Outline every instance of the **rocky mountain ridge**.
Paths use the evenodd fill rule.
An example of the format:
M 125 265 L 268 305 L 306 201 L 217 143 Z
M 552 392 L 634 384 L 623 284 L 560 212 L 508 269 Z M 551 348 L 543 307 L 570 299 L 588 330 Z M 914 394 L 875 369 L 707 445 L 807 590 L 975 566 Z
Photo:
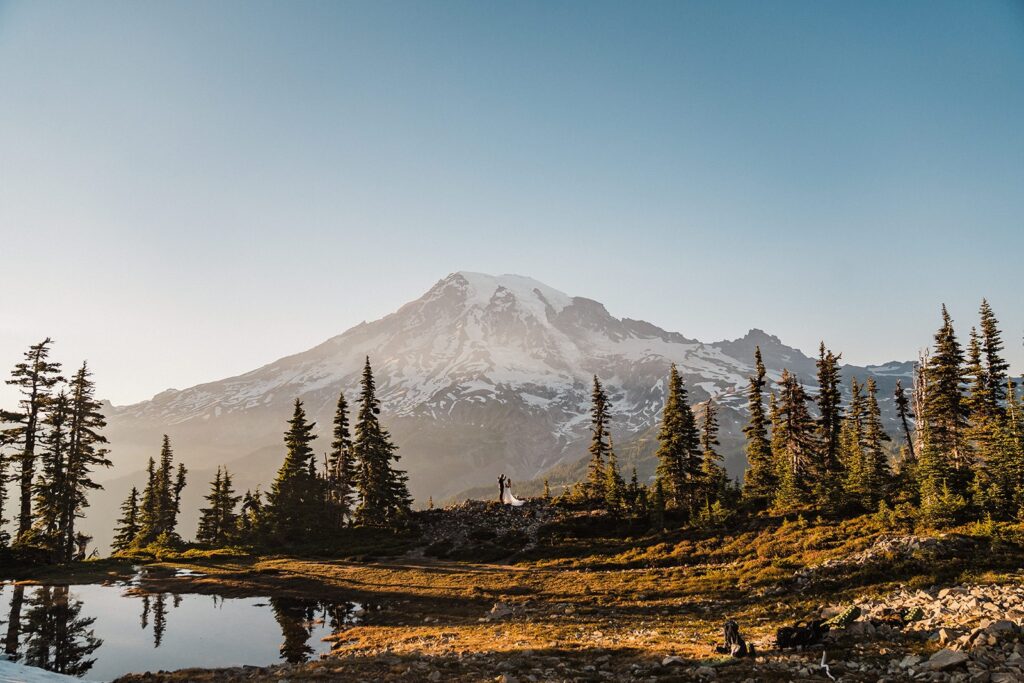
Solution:
M 371 356 L 386 424 L 401 447 L 401 466 L 409 470 L 412 493 L 419 500 L 448 498 L 475 486 L 488 485 L 501 471 L 520 481 L 537 477 L 555 467 L 569 467 L 585 453 L 592 376 L 599 375 L 609 392 L 613 409 L 613 433 L 624 462 L 639 462 L 642 476 L 646 474 L 670 363 L 678 364 L 695 403 L 713 396 L 722 405 L 722 446 L 729 472 L 738 477 L 743 469 L 741 434 L 745 389 L 755 346 L 761 347 L 771 380 L 787 367 L 808 384 L 813 384 L 814 360 L 758 328 L 735 340 L 705 343 L 640 320 L 614 318 L 597 300 L 571 296 L 525 276 L 458 272 L 441 279 L 421 297 L 377 321 L 365 322 L 306 351 L 280 359 L 245 374 L 180 390 L 167 390 L 142 403 L 107 408 L 116 474 L 90 516 L 103 520 L 90 526 L 99 534 L 112 522 L 113 506 L 126 488 L 139 484 L 146 459 L 158 452 L 161 434 L 170 434 L 177 456 L 193 472 L 183 508 L 199 502 L 210 474 L 220 463 L 229 465 L 240 488 L 269 483 L 283 456 L 281 435 L 294 398 L 299 397 L 326 436 L 339 391 L 355 399 L 364 358 Z M 896 377 L 909 377 L 910 363 L 896 363 L 870 368 L 847 368 L 850 375 L 879 374 L 884 410 Z M 313 444 L 326 451 L 326 437 Z

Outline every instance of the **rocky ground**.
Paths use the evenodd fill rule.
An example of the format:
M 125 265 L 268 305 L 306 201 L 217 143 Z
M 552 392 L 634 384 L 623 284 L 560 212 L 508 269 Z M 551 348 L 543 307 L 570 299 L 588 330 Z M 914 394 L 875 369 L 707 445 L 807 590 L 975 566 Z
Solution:
M 143 674 L 122 678 L 125 683 L 190 680 L 227 682 L 248 681 L 362 680 L 385 681 L 495 681 L 502 683 L 549 681 L 680 681 L 684 680 L 763 681 L 947 681 L 951 683 L 1010 683 L 1024 680 L 1024 643 L 1019 619 L 1024 618 L 1024 589 L 1019 585 L 963 585 L 931 590 L 899 590 L 882 598 L 856 601 L 863 615 L 844 628 L 832 630 L 821 644 L 799 651 L 779 652 L 769 636 L 755 643 L 759 653 L 749 658 L 710 657 L 703 659 L 670 654 L 654 655 L 645 648 L 624 646 L 630 635 L 643 637 L 643 633 L 625 633 L 611 625 L 608 632 L 590 631 L 593 640 L 608 647 L 573 649 L 519 647 L 499 652 L 467 652 L 445 647 L 446 641 L 458 646 L 458 633 L 420 640 L 423 651 L 342 651 L 325 660 L 299 666 L 243 667 L 213 671 L 186 671 L 173 674 Z M 528 618 L 528 611 L 498 602 L 481 619 L 482 623 L 509 624 Z M 820 610 L 821 617 L 835 616 L 844 606 L 835 605 Z
M 734 530 L 675 530 L 652 534 L 601 514 L 553 508 L 539 502 L 517 509 L 477 502 L 422 515 L 422 544 L 392 557 L 361 551 L 345 559 L 272 557 L 191 562 L 188 577 L 152 568 L 138 588 L 142 590 L 214 593 L 231 596 L 288 595 L 362 604 L 367 610 L 331 636 L 332 653 L 322 660 L 290 665 L 131 674 L 122 683 L 357 681 L 497 682 L 580 681 L 727 681 L 734 683 L 797 681 L 938 681 L 981 683 L 1024 681 L 1024 573 L 1024 530 L 1003 529 L 998 537 L 963 528 L 947 534 L 898 532 L 869 517 L 843 521 L 757 520 Z M 832 629 L 822 641 L 801 649 L 777 649 L 776 629 L 802 620 L 835 618 L 853 606 L 860 613 Z M 736 658 L 718 652 L 725 620 L 735 619 L 744 638 L 757 649 L 754 657 Z
M 478 561 L 482 558 L 504 558 L 537 547 L 541 529 L 566 513 L 558 508 L 538 500 L 527 501 L 522 507 L 513 507 L 489 501 L 470 500 L 439 510 L 424 510 L 419 516 L 420 535 L 424 546 L 423 554 L 434 557 L 471 558 Z

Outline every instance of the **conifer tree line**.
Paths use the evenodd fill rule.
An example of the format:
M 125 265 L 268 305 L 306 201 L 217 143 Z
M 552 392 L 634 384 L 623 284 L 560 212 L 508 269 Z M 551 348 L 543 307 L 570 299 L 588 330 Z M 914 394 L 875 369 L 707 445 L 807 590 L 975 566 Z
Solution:
M 891 435 L 884 429 L 876 379 L 842 376 L 841 355 L 820 344 L 816 365 L 816 389 L 809 391 L 795 374 L 785 369 L 770 379 L 758 347 L 745 393 L 748 421 L 743 429 L 747 466 L 742 485 L 728 478 L 719 449 L 718 404 L 713 398 L 691 406 L 685 379 L 674 364 L 669 369 L 657 435 L 657 467 L 651 484 L 639 481 L 635 466 L 625 478 L 613 440 L 614 408 L 602 380 L 592 377 L 589 455 L 585 478 L 560 499 L 591 505 L 659 528 L 669 523 L 724 524 L 738 512 L 782 514 L 810 511 L 831 515 L 898 512 L 938 527 L 976 519 L 1024 520 L 1024 418 L 1016 384 L 1009 375 L 1000 325 L 987 301 L 981 301 L 978 322 L 963 344 L 944 305 L 931 348 L 921 355 L 909 388 L 897 381 L 892 397 L 897 427 Z M 329 541 L 331 533 L 352 526 L 394 529 L 408 522 L 411 502 L 405 472 L 397 468 L 398 450 L 381 421 L 374 375 L 367 357 L 354 410 L 342 392 L 337 398 L 328 447 L 317 458 L 315 426 L 297 398 L 284 435 L 284 459 L 268 490 L 235 491 L 231 471 L 218 467 L 201 512 L 195 539 L 203 546 L 279 544 L 306 545 Z M 32 345 L 6 381 L 21 393 L 17 407 L 0 413 L 0 514 L 11 509 L 14 519 L 0 521 L 0 545 L 29 550 L 55 563 L 83 557 L 89 538 L 76 527 L 85 511 L 97 468 L 110 466 L 103 418 L 91 374 L 85 362 L 67 378 L 60 363 L 51 359 L 52 339 Z M 178 523 L 188 471 L 176 460 L 170 437 L 164 435 L 158 458 L 149 458 L 145 480 L 123 502 L 113 542 L 114 550 L 181 546 Z M 546 480 L 544 500 L 552 499 Z
M 89 491 L 102 488 L 93 478 L 96 468 L 111 466 L 103 430 L 105 422 L 88 365 L 84 363 L 68 377 L 63 376 L 62 364 L 51 359 L 53 339 L 47 338 L 26 350 L 23 360 L 15 365 L 5 383 L 16 388 L 21 398 L 15 409 L 0 411 L 0 547 L 9 545 L 52 562 L 67 562 L 84 557 L 90 538 L 77 529 L 77 520 L 83 517 Z M 15 520 L 2 519 L 8 496 L 17 500 Z M 8 521 L 13 521 L 15 528 L 13 538 L 3 528 Z
M 920 358 L 910 390 L 898 381 L 892 396 L 898 431 L 890 436 L 883 426 L 876 379 L 841 376 L 841 355 L 820 344 L 816 367 L 817 392 L 808 391 L 795 374 L 784 368 L 771 389 L 760 349 L 756 347 L 746 394 L 748 421 L 743 429 L 747 467 L 742 485 L 728 480 L 718 452 L 717 405 L 713 399 L 691 406 L 683 377 L 674 364 L 670 367 L 658 433 L 657 466 L 653 484 L 645 487 L 634 475 L 629 484 L 622 483 L 609 429 L 612 410 L 604 387 L 596 376 L 593 381 L 589 457 L 586 480 L 564 495 L 567 499 L 599 504 L 611 511 L 649 520 L 656 527 L 665 523 L 666 516 L 689 523 L 722 523 L 739 511 L 779 514 L 806 511 L 835 515 L 899 511 L 929 525 L 943 526 L 981 518 L 1024 520 L 1024 423 L 1017 388 L 1009 376 L 999 324 L 987 301 L 982 300 L 977 328 L 971 328 L 966 349 L 961 345 L 944 305 L 932 349 Z
M 317 437 L 301 400 L 296 399 L 284 438 L 285 458 L 266 494 L 257 490 L 238 495 L 233 486 L 231 473 L 224 467 L 218 468 L 200 512 L 196 543 L 208 547 L 269 544 L 306 545 L 330 541 L 331 534 L 351 525 L 393 529 L 405 523 L 411 504 L 405 473 L 394 466 L 400 456 L 388 432 L 379 421 L 380 406 L 368 357 L 362 373 L 354 430 L 350 425 L 349 408 L 343 392 L 339 395 L 333 421 L 330 449 L 319 463 L 313 445 Z M 175 528 L 187 472 L 181 464 L 174 468 L 170 439 L 165 435 L 159 461 L 149 460 L 147 483 L 141 494 L 134 488 L 122 506 L 113 544 L 116 552 L 152 546 L 173 547 L 183 543 Z

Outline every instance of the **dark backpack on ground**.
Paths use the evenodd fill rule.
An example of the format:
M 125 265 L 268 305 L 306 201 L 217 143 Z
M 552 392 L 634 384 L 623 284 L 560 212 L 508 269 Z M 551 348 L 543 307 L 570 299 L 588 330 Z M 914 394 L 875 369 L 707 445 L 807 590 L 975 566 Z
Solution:
M 829 630 L 829 626 L 821 619 L 808 622 L 798 622 L 792 626 L 781 627 L 776 632 L 776 644 L 779 649 L 798 648 L 804 648 L 821 643 L 825 635 Z
M 740 635 L 737 622 L 733 620 L 727 620 L 724 625 L 724 637 L 725 645 L 716 647 L 716 651 L 723 653 L 727 653 L 734 657 L 739 657 L 752 656 L 755 654 L 753 645 L 748 646 Z

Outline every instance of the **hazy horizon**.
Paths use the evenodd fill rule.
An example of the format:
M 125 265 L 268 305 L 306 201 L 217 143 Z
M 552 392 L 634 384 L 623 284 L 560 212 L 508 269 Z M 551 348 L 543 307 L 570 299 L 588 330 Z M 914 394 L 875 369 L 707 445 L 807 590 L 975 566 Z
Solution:
M 1017 2 L 792 3 L 468 3 L 126 3 L 0 2 L 0 311 L 0 371 L 5 375 L 30 344 L 52 335 L 55 358 L 72 367 L 88 358 L 101 396 L 121 405 L 248 371 L 397 310 L 453 270 L 520 274 L 605 304 L 612 316 L 640 319 L 703 341 L 733 339 L 756 327 L 811 355 L 821 340 L 856 365 L 913 359 L 939 326 L 939 306 L 946 302 L 964 341 L 985 296 L 998 316 L 1014 373 L 1024 372 L 1024 307 L 1020 303 L 1024 202 L 1024 6 Z M 10 406 L 14 393 L 0 385 L 0 406 Z

